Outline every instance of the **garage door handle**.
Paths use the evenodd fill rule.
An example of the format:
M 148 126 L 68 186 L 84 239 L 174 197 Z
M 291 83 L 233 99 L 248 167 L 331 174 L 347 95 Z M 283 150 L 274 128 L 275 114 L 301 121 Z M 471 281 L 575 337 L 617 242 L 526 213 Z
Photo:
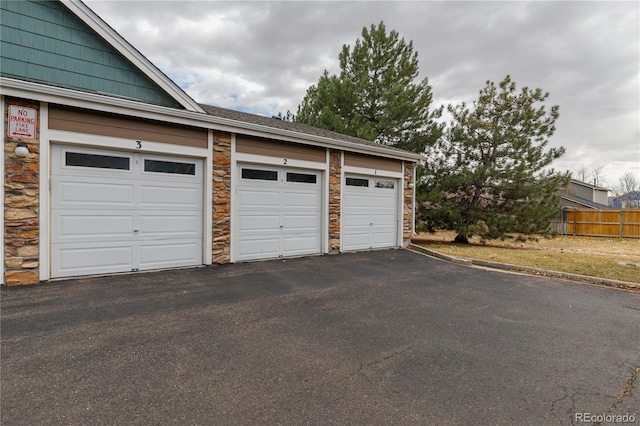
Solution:
M 138 229 L 134 229 L 133 232 L 136 233 L 140 231 Z

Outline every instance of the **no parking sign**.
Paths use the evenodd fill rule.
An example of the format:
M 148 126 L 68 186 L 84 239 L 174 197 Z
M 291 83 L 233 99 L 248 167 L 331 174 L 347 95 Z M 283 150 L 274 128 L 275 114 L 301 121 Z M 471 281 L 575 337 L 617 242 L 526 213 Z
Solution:
M 8 109 L 8 136 L 12 138 L 31 139 L 36 139 L 36 117 L 37 111 L 32 108 L 28 108 L 14 105 L 10 105 Z

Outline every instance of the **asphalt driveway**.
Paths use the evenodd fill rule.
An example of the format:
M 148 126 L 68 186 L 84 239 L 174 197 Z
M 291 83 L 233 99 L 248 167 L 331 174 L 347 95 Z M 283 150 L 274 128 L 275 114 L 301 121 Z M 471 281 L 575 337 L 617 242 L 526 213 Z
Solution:
M 640 422 L 640 371 L 640 325 L 640 294 L 543 278 L 487 271 L 437 260 L 404 250 L 392 250 L 76 280 L 1 291 L 1 424 L 6 425 L 71 424 L 572 424 L 576 413 L 630 415 Z

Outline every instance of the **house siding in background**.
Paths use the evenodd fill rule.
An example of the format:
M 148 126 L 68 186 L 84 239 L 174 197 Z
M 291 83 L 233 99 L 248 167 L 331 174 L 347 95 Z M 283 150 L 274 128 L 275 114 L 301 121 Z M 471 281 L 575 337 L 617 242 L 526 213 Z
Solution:
M 576 180 L 572 180 L 567 189 L 568 195 L 593 203 L 606 207 L 608 204 L 608 189 L 600 187 Z

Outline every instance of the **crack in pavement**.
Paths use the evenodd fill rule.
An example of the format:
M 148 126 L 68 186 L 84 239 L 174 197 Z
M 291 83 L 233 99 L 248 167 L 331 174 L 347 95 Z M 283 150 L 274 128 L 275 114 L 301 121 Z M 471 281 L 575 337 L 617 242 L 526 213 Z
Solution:
M 576 424 L 575 418 L 576 408 L 576 396 L 584 396 L 588 395 L 595 396 L 605 396 L 599 393 L 594 393 L 582 391 L 575 391 L 570 393 L 568 388 L 565 386 L 559 386 L 563 393 L 564 394 L 551 402 L 551 414 L 562 423 L 564 421 L 564 417 L 554 413 L 560 404 L 567 400 L 571 401 L 571 407 L 567 410 L 567 414 L 570 414 L 570 421 L 572 425 Z M 637 379 L 640 374 L 640 367 L 638 367 L 633 370 L 625 388 L 623 392 L 615 395 L 615 400 L 610 407 L 605 410 L 605 414 L 611 414 L 625 398 L 627 398 L 633 395 L 633 388 Z M 591 426 L 597 426 L 602 424 L 602 422 L 594 422 Z
M 358 370 L 358 374 L 364 374 L 363 371 L 364 369 L 384 362 L 388 360 L 404 353 L 411 350 L 417 345 L 412 344 L 411 345 L 407 345 L 396 351 L 388 355 L 380 357 L 371 361 L 367 363 L 360 362 L 360 367 Z
M 560 386 L 561 389 L 563 393 L 563 396 L 552 401 L 551 404 L 551 414 L 559 420 L 561 421 L 565 419 L 562 417 L 555 413 L 556 408 L 556 404 L 557 404 L 563 401 L 569 397 L 566 386 Z
M 356 374 L 365 380 L 366 383 L 370 386 L 374 387 L 377 385 L 370 378 L 367 373 L 367 369 L 371 372 L 370 368 L 377 365 L 381 364 L 407 352 L 414 348 L 418 344 L 411 344 L 397 348 L 393 353 L 378 357 L 369 362 L 360 362 L 360 366 L 357 371 Z M 390 398 L 392 393 L 396 397 L 401 394 L 399 391 L 392 389 L 386 388 L 382 390 L 386 397 Z
M 627 385 L 624 391 L 620 394 L 616 394 L 616 399 L 612 405 L 607 409 L 607 413 L 612 413 L 616 408 L 620 404 L 624 398 L 632 396 L 633 387 L 636 380 L 640 371 L 640 367 L 638 367 L 632 371 L 630 379 L 627 381 Z M 601 423 L 596 423 L 599 424 Z

